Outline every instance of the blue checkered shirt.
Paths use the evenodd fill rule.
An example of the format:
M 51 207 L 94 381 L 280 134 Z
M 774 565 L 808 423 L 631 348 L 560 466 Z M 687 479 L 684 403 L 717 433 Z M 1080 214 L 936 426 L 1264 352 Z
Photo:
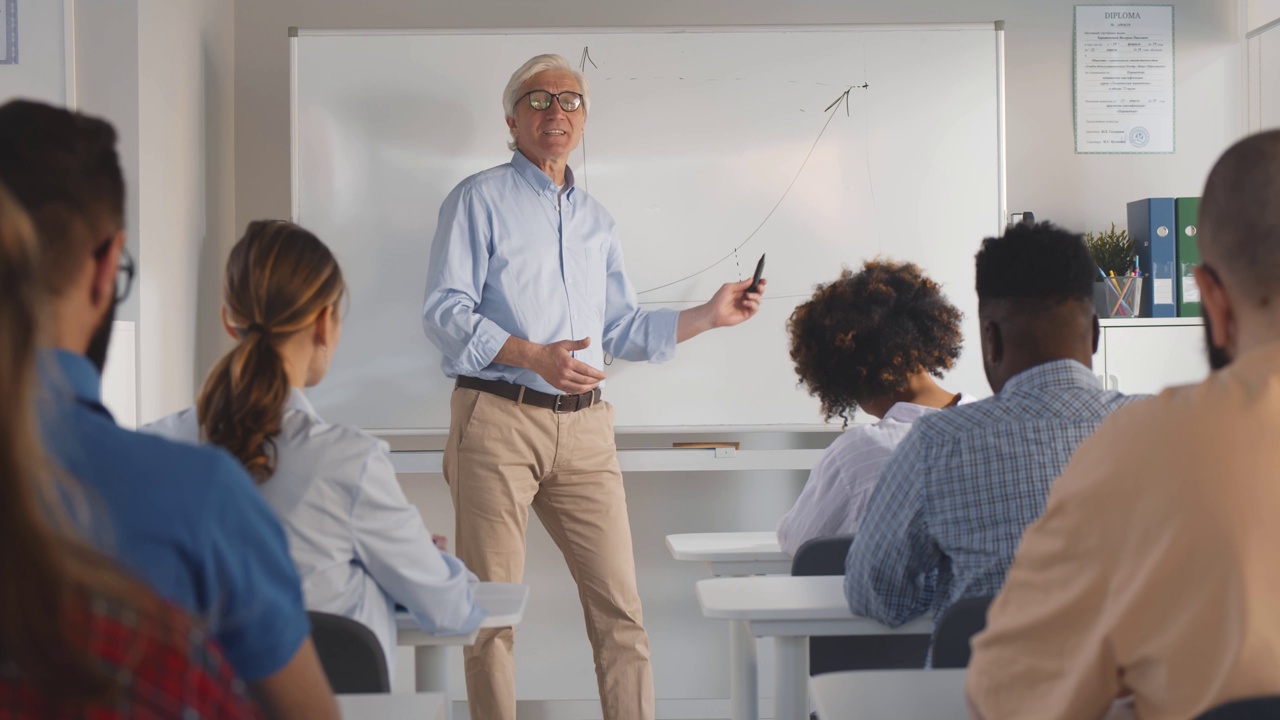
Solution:
M 1103 389 L 1089 368 L 1073 360 L 1057 360 L 1028 369 L 1010 379 L 999 394 L 987 399 L 934 414 L 917 421 L 888 464 L 871 499 L 846 561 L 845 592 L 852 612 L 895 627 L 931 611 L 936 618 L 958 599 L 998 593 L 1025 528 L 1042 513 L 1051 484 L 1065 467 L 1078 445 L 1095 431 L 1109 413 L 1138 398 Z

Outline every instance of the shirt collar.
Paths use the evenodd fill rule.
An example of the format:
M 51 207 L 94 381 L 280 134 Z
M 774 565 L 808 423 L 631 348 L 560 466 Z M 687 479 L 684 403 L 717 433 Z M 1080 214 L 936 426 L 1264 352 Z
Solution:
M 322 420 L 302 390 L 296 387 L 291 387 L 289 396 L 286 400 L 283 408 L 284 412 L 295 411 L 301 412 L 317 421 Z
M 55 348 L 41 351 L 41 361 L 39 365 L 42 384 L 49 388 L 66 388 L 75 399 L 94 404 L 101 404 L 101 379 L 97 369 L 88 358 L 81 354 Z
M 944 408 L 936 408 L 909 402 L 898 402 L 893 405 L 885 415 L 884 419 L 907 423 L 911 423 L 927 414 Z M 955 405 L 965 405 L 976 400 L 972 397 L 960 392 L 960 398 Z
M 1068 359 L 1061 359 L 1044 363 L 1025 370 L 1009 379 L 999 394 L 1004 395 L 1024 390 L 1043 389 L 1062 389 L 1074 387 L 1080 387 L 1097 390 L 1104 389 L 1097 378 L 1089 368 L 1074 360 Z
M 515 150 L 511 163 L 519 175 L 529 183 L 534 190 L 541 194 L 553 197 L 561 190 L 548 175 L 536 166 L 520 151 Z M 571 202 L 575 193 L 575 181 L 572 169 L 566 166 L 565 173 L 565 198 Z
M 883 419 L 906 423 L 911 423 L 927 414 L 935 409 L 927 406 L 908 402 L 896 402 L 884 415 Z
M 926 405 L 919 405 L 914 402 L 895 402 L 884 416 L 885 420 L 895 420 L 901 423 L 913 423 L 928 414 L 938 410 L 946 410 L 946 407 L 930 407 Z M 968 405 L 975 399 L 961 392 L 959 401 L 956 401 L 956 405 Z

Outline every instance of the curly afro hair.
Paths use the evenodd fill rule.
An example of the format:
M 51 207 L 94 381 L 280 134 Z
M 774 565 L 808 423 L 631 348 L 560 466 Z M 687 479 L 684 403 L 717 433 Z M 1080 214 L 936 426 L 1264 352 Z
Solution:
M 937 377 L 953 366 L 961 351 L 962 339 L 959 324 L 963 314 L 946 299 L 937 283 L 926 277 L 916 264 L 875 260 L 866 262 L 856 275 L 846 267 L 837 281 L 818 286 L 812 298 L 795 309 L 787 324 L 792 343 L 790 353 L 801 382 L 820 400 L 826 420 L 839 415 L 847 420 L 861 401 L 905 391 L 910 377 L 924 370 Z

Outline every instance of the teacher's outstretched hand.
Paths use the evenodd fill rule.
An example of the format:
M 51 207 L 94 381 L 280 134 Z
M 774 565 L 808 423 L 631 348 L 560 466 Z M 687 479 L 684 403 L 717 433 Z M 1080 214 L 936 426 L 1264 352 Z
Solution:
M 759 309 L 767 280 L 762 278 L 759 283 L 755 292 L 747 292 L 754 281 L 750 280 L 723 284 L 707 303 L 681 312 L 679 317 L 677 329 L 677 342 L 683 342 L 703 332 L 717 328 L 737 325 L 753 317 Z

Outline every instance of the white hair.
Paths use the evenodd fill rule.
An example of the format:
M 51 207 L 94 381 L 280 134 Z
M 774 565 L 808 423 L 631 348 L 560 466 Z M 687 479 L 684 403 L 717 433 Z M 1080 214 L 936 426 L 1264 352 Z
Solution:
M 503 92 L 503 105 L 506 119 L 513 120 L 515 116 L 515 106 L 525 85 L 533 76 L 545 71 L 559 71 L 571 74 L 580 87 L 583 98 L 582 111 L 585 120 L 590 104 L 590 91 L 586 76 L 573 68 L 565 58 L 556 54 L 543 54 L 531 58 L 513 73 Z M 513 130 L 513 137 L 508 143 L 508 149 L 514 151 L 516 147 Z

